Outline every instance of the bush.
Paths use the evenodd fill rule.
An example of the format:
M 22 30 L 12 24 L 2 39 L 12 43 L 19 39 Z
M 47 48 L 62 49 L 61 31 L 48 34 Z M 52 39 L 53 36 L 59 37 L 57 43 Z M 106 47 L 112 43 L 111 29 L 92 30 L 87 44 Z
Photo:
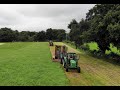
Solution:
M 111 52 L 111 53 L 106 55 L 106 58 L 109 59 L 115 60 L 117 63 L 120 62 L 120 55 L 116 54 L 118 53 Z
M 120 60 L 120 56 L 117 54 L 113 52 L 110 53 L 111 58 L 117 62 L 119 62 Z
M 89 46 L 87 45 L 81 45 L 80 48 L 85 51 L 88 51 L 89 50 Z
M 104 57 L 104 54 L 99 50 L 100 51 L 94 50 L 89 50 L 90 53 L 95 57 L 100 58 Z

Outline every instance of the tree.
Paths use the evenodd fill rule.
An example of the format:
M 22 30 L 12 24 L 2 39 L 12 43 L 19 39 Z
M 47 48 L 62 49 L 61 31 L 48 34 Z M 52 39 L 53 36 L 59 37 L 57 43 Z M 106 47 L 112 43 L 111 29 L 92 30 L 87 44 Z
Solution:
M 46 38 L 49 40 L 53 40 L 54 35 L 53 32 L 52 28 L 50 28 L 46 30 Z
M 12 40 L 15 41 L 19 41 L 19 37 L 18 39 L 19 34 L 18 30 L 17 30 L 13 31 L 13 32 L 15 36 L 16 37 Z
M 118 48 L 120 48 L 120 5 L 119 4 L 115 4 L 117 5 L 113 5 L 115 6 L 110 10 L 108 12 L 104 17 L 103 22 L 105 26 L 106 24 L 106 27 L 109 33 L 110 42 L 115 46 Z
M 114 19 L 113 21 L 108 18 L 112 17 L 108 14 L 113 13 L 109 11 L 113 10 L 111 11 L 115 11 L 118 9 L 114 8 L 117 6 L 115 5 L 113 4 L 98 4 L 96 5 L 91 9 L 89 11 L 86 15 L 87 15 L 86 17 L 86 21 L 87 21 L 92 24 L 90 24 L 90 29 L 88 31 L 84 32 L 82 36 L 84 39 L 84 40 L 88 42 L 93 41 L 97 42 L 99 49 L 103 52 L 101 53 L 105 53 L 106 50 L 110 50 L 109 46 L 110 48 L 111 39 L 110 30 L 110 26 L 109 24 L 113 22 L 116 23 L 117 20 L 117 23 L 120 19 L 116 19 L 116 22 Z M 118 13 L 117 15 L 119 16 Z M 118 6 L 119 6 L 118 4 L 117 7 Z M 109 25 L 109 29 L 108 27 Z M 114 35 L 115 37 L 115 34 Z
M 62 33 L 62 31 L 58 34 L 57 39 L 58 37 L 58 41 L 62 41 L 65 40 L 66 36 L 66 34 L 64 30 Z
M 34 38 L 35 38 L 35 41 L 45 41 L 46 39 L 46 35 L 45 31 L 40 31 L 42 32 L 38 32 Z
M 16 30 L 15 31 L 10 28 L 4 27 L 6 28 L 1 28 L 0 31 L 0 40 L 1 42 L 5 42 L 20 41 L 24 41 L 22 42 L 31 41 L 29 42 L 36 41 L 41 41 L 52 40 L 61 41 L 65 39 L 66 34 L 64 29 L 50 29 L 52 28 L 47 29 L 46 33 L 45 31 L 36 32 L 30 31 L 24 31 L 18 32 L 20 31 Z
M 70 36 L 70 41 L 74 41 L 75 43 L 76 49 L 77 49 L 79 42 L 79 36 L 80 38 L 79 33 L 80 35 L 78 23 L 74 18 L 70 23 L 69 25 L 68 23 L 68 28 L 70 29 L 69 38 Z
M 15 38 L 15 34 L 10 28 L 4 27 L 6 28 L 1 28 L 0 31 L 0 41 L 3 42 L 10 42 L 14 40 Z
M 81 46 L 84 42 L 84 41 L 82 37 L 83 32 L 88 31 L 90 27 L 90 23 L 82 18 L 78 25 L 79 25 L 80 38 L 79 40 L 81 41 L 79 41 L 80 43 Z
M 78 45 L 82 45 L 83 43 L 82 37 L 81 37 L 83 32 L 88 30 L 89 28 L 89 24 L 86 20 L 82 19 L 81 20 L 79 23 L 74 19 L 69 23 L 71 24 L 68 24 L 68 28 L 70 29 L 69 37 L 70 35 L 70 41 L 74 41 L 77 49 Z
M 28 33 L 27 31 L 21 31 L 19 34 L 18 39 L 19 37 L 19 41 L 24 41 L 22 42 L 28 41 L 29 38 Z
M 52 40 L 61 41 L 65 39 L 66 35 L 65 30 L 63 29 L 54 29 L 50 28 L 46 30 L 46 37 L 48 40 Z

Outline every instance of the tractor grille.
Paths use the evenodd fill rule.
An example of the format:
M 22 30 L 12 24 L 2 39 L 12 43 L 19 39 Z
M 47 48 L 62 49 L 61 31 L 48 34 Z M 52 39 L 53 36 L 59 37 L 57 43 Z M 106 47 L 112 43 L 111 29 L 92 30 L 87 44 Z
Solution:
M 76 61 L 72 60 L 70 60 L 70 63 L 71 67 L 76 67 Z

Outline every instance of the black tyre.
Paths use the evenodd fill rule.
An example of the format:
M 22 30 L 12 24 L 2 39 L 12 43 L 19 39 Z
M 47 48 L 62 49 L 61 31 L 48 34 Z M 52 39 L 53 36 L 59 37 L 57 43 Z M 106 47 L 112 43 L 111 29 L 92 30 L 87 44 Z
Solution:
M 80 67 L 77 68 L 78 73 L 82 72 L 81 71 Z
M 56 59 L 57 59 L 56 55 L 55 58 Z
M 61 58 L 60 64 L 64 64 L 63 63 Z
M 68 67 L 66 67 L 66 72 L 68 72 Z

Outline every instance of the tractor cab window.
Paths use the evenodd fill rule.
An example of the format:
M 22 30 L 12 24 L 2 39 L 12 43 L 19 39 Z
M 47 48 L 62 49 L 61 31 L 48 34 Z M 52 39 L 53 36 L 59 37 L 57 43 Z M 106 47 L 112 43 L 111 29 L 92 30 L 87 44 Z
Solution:
M 75 59 L 75 58 L 74 54 L 68 54 L 68 57 L 71 61 L 71 59 Z
M 77 59 L 76 58 L 74 54 L 73 56 L 73 60 Z
M 71 58 L 74 56 L 70 55 L 70 59 Z

